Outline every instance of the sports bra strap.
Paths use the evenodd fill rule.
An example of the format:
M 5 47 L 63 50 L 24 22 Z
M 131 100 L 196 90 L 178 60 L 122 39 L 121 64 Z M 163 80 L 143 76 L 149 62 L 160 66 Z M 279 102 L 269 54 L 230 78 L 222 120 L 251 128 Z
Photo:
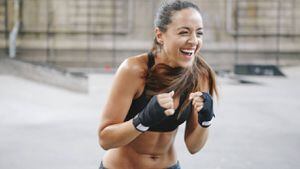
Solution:
M 154 64 L 155 64 L 155 60 L 154 55 L 152 52 L 149 52 L 148 55 L 148 61 L 147 66 L 148 64 L 148 69 L 151 69 Z

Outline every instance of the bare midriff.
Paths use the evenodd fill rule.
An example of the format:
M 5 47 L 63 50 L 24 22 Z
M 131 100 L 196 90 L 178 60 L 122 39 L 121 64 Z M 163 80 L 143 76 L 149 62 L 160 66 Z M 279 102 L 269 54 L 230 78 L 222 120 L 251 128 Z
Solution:
M 176 154 L 173 145 L 175 137 L 177 130 L 169 132 L 146 132 L 142 134 L 130 143 L 128 145 L 113 149 L 108 150 L 103 159 L 103 163 L 106 168 L 111 169 L 155 169 L 160 169 L 167 168 L 177 163 L 177 159 Z

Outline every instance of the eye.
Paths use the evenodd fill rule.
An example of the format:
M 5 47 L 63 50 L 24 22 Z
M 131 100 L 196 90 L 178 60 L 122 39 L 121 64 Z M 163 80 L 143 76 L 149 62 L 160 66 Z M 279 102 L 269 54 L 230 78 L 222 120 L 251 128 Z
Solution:
M 189 33 L 187 31 L 183 31 L 178 33 L 181 35 L 184 35 Z
M 203 34 L 203 32 L 197 32 L 197 36 L 202 36 Z

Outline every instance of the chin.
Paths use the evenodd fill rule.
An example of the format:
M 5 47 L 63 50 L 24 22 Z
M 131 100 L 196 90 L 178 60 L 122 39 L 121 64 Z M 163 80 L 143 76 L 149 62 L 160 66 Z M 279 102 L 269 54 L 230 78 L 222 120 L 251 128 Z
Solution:
M 188 62 L 184 62 L 178 63 L 178 66 L 183 68 L 187 68 L 192 66 L 193 64 L 192 63 L 194 62 L 190 61 Z

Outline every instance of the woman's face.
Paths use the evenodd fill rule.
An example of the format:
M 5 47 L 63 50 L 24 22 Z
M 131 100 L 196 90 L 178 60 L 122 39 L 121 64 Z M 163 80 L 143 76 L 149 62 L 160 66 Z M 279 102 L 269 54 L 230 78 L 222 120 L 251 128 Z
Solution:
M 202 18 L 199 12 L 192 8 L 187 8 L 174 13 L 171 19 L 172 21 L 167 27 L 166 32 L 161 32 L 158 30 L 156 30 L 156 33 L 158 41 L 163 43 L 162 48 L 161 55 L 166 58 L 166 64 L 167 64 L 173 67 L 186 67 L 191 66 L 195 57 L 196 53 L 198 53 L 202 45 L 203 31 L 203 27 Z

